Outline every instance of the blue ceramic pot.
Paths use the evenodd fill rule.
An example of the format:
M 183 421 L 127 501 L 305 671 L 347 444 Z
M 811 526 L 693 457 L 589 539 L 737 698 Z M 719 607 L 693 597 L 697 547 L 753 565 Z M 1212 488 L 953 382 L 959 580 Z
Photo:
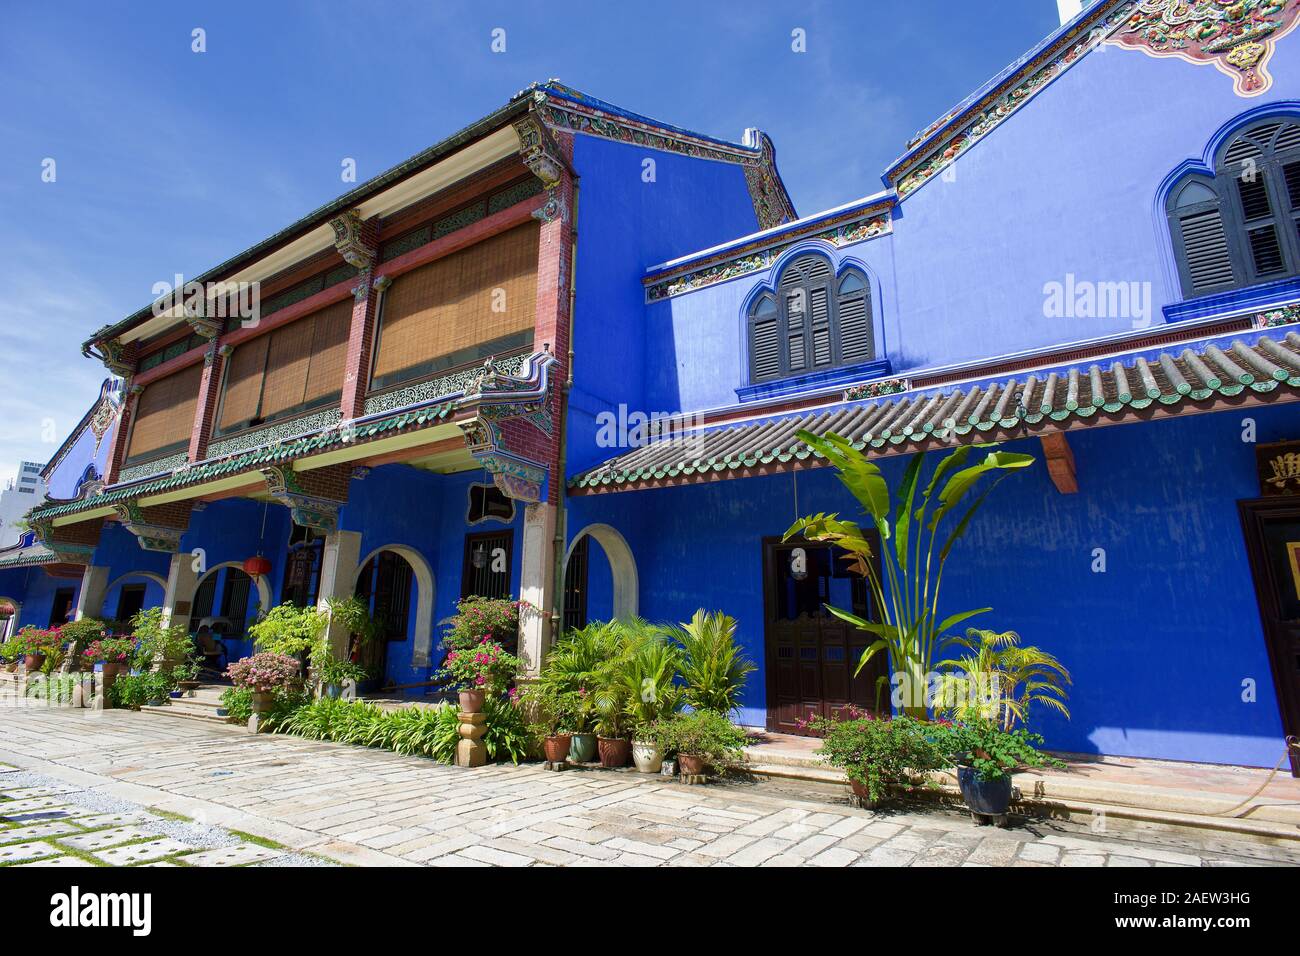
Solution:
M 967 805 L 974 812 L 986 815 L 1001 815 L 1007 813 L 1012 795 L 1012 781 L 1010 775 L 992 780 L 981 780 L 973 767 L 959 767 L 957 773 L 960 790 Z

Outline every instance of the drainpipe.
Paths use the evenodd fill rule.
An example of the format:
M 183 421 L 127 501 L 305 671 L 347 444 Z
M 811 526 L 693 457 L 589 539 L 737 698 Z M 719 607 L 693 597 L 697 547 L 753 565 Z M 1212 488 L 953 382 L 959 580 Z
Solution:
M 579 187 L 575 180 L 572 192 L 572 207 L 571 252 L 568 278 L 570 286 L 569 299 L 568 342 L 566 374 L 562 387 L 563 393 L 557 468 L 557 473 L 551 478 L 560 482 L 555 528 L 554 551 L 555 580 L 553 590 L 552 626 L 551 637 L 552 643 L 559 636 L 563 623 L 565 569 L 564 564 L 567 536 L 567 489 L 565 483 L 566 472 L 568 397 L 574 383 L 574 349 L 573 345 L 574 309 L 576 298 L 577 216 L 578 211 Z

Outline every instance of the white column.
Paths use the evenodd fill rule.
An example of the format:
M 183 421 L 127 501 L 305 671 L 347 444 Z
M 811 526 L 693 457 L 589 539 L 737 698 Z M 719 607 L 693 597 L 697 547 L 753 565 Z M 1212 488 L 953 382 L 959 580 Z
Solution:
M 199 576 L 193 564 L 198 559 L 189 552 L 182 552 L 171 555 L 163 603 L 163 624 L 176 623 L 189 628 L 192 609 L 192 602 L 197 586 Z
M 84 571 L 78 596 L 74 619 L 79 620 L 86 618 L 99 618 L 102 614 L 109 578 L 110 568 L 106 566 L 87 565 Z
M 518 651 L 523 663 L 523 676 L 534 677 L 538 675 L 550 640 L 551 616 L 554 600 L 555 576 L 555 555 L 554 542 L 556 511 L 554 506 L 544 503 L 527 505 L 525 512 L 520 583 L 520 598 L 533 607 L 521 613 Z
M 327 536 L 323 549 L 318 594 L 318 609 L 327 610 L 329 599 L 344 599 L 353 596 L 360 555 L 361 533 L 351 531 L 335 531 Z M 341 658 L 347 653 L 349 633 L 342 625 L 331 620 L 328 632 L 331 653 L 337 658 Z

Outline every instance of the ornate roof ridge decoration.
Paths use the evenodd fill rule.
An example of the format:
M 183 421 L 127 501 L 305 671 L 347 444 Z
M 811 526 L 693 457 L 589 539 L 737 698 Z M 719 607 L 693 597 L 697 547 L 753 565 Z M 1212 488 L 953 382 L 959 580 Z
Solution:
M 1099 364 L 951 388 L 917 392 L 897 398 L 855 403 L 705 429 L 694 442 L 659 442 L 646 445 L 609 460 L 569 480 L 570 493 L 590 493 L 741 477 L 821 464 L 796 436 L 797 430 L 833 431 L 851 440 L 857 448 L 891 454 L 1058 431 L 1069 428 L 1204 410 L 1215 401 L 1243 397 L 1300 401 L 1300 333 L 1292 331 L 1279 341 L 1262 335 L 1251 346 L 1237 339 L 1225 348 L 1208 341 L 1200 351 L 1162 352 L 1152 360 L 1136 355 L 1128 365 L 1115 360 L 1105 369 Z
M 1278 42 L 1300 23 L 1300 6 L 1283 0 L 1238 0 L 1229 4 L 1219 0 L 1142 0 L 1134 6 L 1126 24 L 1107 41 L 1121 48 L 1138 50 L 1153 57 L 1174 57 L 1193 64 L 1210 64 L 1233 80 L 1235 94 L 1245 98 L 1261 95 L 1271 87 L 1273 79 L 1267 68 Z
M 75 426 L 42 469 L 42 476 L 47 478 L 63 461 L 85 429 L 89 427 L 95 439 L 93 455 L 97 454 L 104 438 L 107 433 L 120 416 L 122 404 L 118 397 L 121 393 L 123 382 L 117 378 L 107 378 L 101 383 L 99 397 L 90 407 L 79 423 Z
M 579 133 L 697 158 L 743 165 L 747 184 L 760 228 L 771 228 L 799 218 L 776 168 L 774 148 L 769 137 L 757 129 L 747 130 L 745 145 L 729 144 L 654 122 L 646 118 L 600 108 L 609 107 L 553 81 L 532 89 L 533 108 L 548 127 L 570 133 Z
M 913 137 L 906 152 L 886 171 L 886 181 L 895 187 L 901 200 L 953 163 L 958 157 L 1017 111 L 1054 80 L 1124 24 L 1140 0 L 1119 0 L 1110 4 L 1102 4 L 1035 54 L 1008 72 L 985 93 L 971 98 Z
M 646 303 L 659 301 L 732 279 L 771 268 L 784 250 L 799 242 L 814 239 L 826 241 L 838 248 L 873 239 L 892 232 L 892 218 L 888 210 L 893 200 L 884 199 L 865 210 L 857 210 L 830 222 L 835 223 L 828 228 L 827 221 L 811 223 L 806 227 L 720 254 L 712 264 L 702 266 L 695 264 L 681 271 L 644 278 Z
M 881 379 L 853 385 L 846 389 L 843 393 L 842 399 L 847 402 L 860 400 L 905 392 L 911 390 L 911 383 L 907 378 L 895 378 Z
M 51 551 L 42 543 L 36 542 L 23 546 L 15 546 L 11 548 L 0 549 L 0 569 L 22 567 L 30 567 L 57 563 L 61 563 L 58 555 Z
M 137 501 L 129 500 L 112 505 L 117 521 L 131 534 L 135 536 L 141 550 L 174 553 L 180 551 L 180 539 L 188 528 L 188 520 L 183 526 L 151 520 L 152 515 L 146 516 Z

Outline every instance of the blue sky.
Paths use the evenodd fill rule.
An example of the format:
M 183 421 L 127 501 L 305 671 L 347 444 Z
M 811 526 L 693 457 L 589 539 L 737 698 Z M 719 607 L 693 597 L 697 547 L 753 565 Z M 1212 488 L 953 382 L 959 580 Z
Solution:
M 350 188 L 340 180 L 341 160 L 352 156 L 363 181 L 491 111 L 530 82 L 555 77 L 584 92 L 669 123 L 734 141 L 753 125 L 773 136 L 782 174 L 801 216 L 879 190 L 881 172 L 913 135 L 1058 26 L 1055 0 L 856 0 L 852 2 L 570 2 L 562 4 L 478 2 L 366 2 L 78 3 L 40 4 L 5 0 L 0 6 L 0 89 L 6 90 L 0 124 L 0 270 L 7 293 L 0 299 L 0 478 L 11 477 L 20 458 L 45 462 L 94 398 L 105 371 L 78 351 L 88 333 L 149 303 L 154 282 L 197 275 Z M 206 30 L 207 53 L 191 52 L 191 30 Z M 490 52 L 491 30 L 505 29 L 506 52 Z M 793 29 L 806 30 L 807 53 L 791 52 Z M 55 159 L 56 182 L 40 178 L 45 158 Z

